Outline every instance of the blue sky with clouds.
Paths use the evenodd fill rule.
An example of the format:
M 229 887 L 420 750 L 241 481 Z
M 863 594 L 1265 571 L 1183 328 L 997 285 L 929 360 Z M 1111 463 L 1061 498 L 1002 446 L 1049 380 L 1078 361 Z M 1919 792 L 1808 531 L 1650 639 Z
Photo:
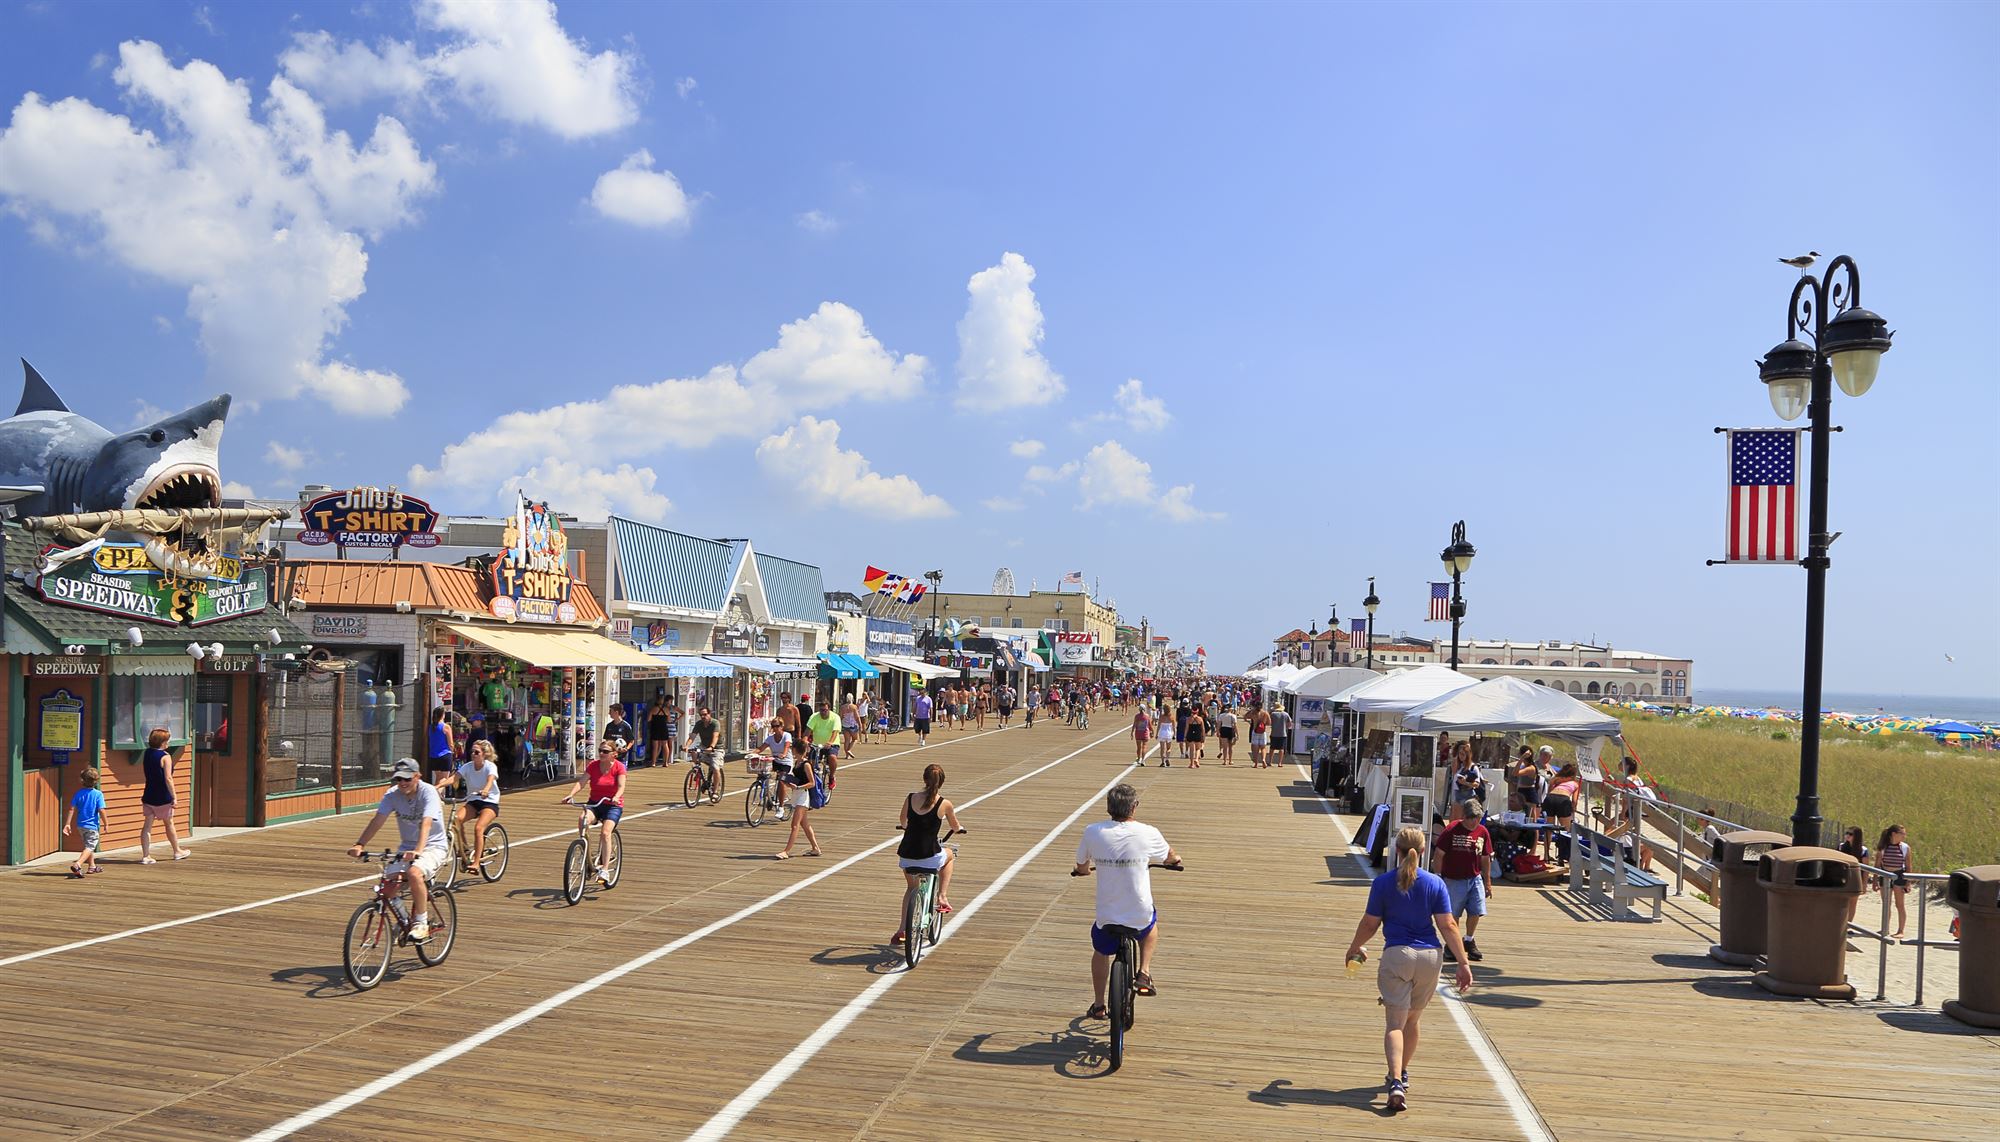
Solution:
M 3 0 L 0 35 L 0 354 L 28 357 L 79 408 L 110 424 L 234 391 L 224 476 L 261 494 L 290 495 L 300 483 L 402 483 L 449 511 L 487 510 L 516 485 L 584 515 L 610 508 L 821 563 L 839 587 L 870 563 L 982 590 L 1000 565 L 1045 586 L 1080 567 L 1127 611 L 1239 668 L 1287 627 L 1357 611 L 1367 575 L 1379 577 L 1382 629 L 1422 632 L 1425 584 L 1457 518 L 1481 552 L 1467 583 L 1470 635 L 1580 638 L 1694 656 L 1706 685 L 1796 686 L 1803 578 L 1796 569 L 1704 569 L 1722 547 L 1723 446 L 1710 427 L 1773 422 L 1752 362 L 1781 337 L 1791 273 L 1773 259 L 1812 248 L 1860 259 L 1867 303 L 1899 331 L 1874 393 L 1836 404 L 1828 684 L 1833 689 L 2000 695 L 1995 348 L 2000 22 L 1992 6 L 788 5 L 44 3 Z

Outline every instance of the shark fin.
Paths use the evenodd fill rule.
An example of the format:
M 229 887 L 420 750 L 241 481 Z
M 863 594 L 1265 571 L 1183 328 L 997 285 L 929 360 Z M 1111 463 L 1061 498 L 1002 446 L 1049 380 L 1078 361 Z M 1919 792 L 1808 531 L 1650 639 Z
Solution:
M 25 375 L 22 397 L 15 416 L 37 411 L 66 412 L 71 411 L 35 368 L 23 359 Z

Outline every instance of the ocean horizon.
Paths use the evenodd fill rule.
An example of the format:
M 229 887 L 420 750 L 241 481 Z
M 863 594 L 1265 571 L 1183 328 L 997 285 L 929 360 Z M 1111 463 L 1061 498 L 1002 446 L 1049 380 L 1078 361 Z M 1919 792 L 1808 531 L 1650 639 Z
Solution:
M 1906 717 L 1966 721 L 1976 723 L 2000 723 L 2000 698 L 1829 691 L 1823 694 L 1822 708 L 1858 714 L 1884 713 Z M 1802 706 L 1800 690 L 1783 690 L 1704 688 L 1695 691 L 1692 696 L 1696 704 L 1796 710 Z

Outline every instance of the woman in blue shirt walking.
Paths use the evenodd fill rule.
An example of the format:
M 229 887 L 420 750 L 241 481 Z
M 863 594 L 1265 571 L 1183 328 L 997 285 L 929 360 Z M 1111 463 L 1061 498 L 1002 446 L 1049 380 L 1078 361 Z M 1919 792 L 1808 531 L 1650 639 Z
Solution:
M 1380 928 L 1384 933 L 1384 949 L 1378 969 L 1378 986 L 1386 1021 L 1384 1048 L 1389 1071 L 1385 1078 L 1390 1111 L 1400 1111 L 1408 1104 L 1408 1065 L 1417 1048 L 1421 1013 L 1435 992 L 1441 966 L 1442 948 L 1449 945 L 1457 962 L 1455 985 L 1462 995 L 1474 984 L 1468 961 L 1443 879 L 1419 867 L 1428 842 L 1422 829 L 1405 826 L 1395 837 L 1396 868 L 1374 878 L 1365 914 L 1358 925 L 1346 958 L 1350 961 L 1366 961 L 1365 945 Z

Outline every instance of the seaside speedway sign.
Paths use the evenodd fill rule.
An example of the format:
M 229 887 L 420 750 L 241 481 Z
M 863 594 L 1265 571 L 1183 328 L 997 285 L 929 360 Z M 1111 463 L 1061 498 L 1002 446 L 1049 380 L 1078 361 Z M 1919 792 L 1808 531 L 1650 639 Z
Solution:
M 385 491 L 366 486 L 322 495 L 302 505 L 300 518 L 304 528 L 297 538 L 302 544 L 391 549 L 406 545 L 420 549 L 439 546 L 438 515 L 426 501 L 404 494 L 393 486 Z
M 269 603 L 269 576 L 266 567 L 244 568 L 237 558 L 218 557 L 214 574 L 187 576 L 170 575 L 157 569 L 140 545 L 105 543 L 86 557 L 77 557 L 36 578 L 31 586 L 43 599 L 51 603 L 158 624 L 198 626 L 265 611 Z M 44 552 L 44 558 L 63 555 L 63 550 L 51 547 Z

